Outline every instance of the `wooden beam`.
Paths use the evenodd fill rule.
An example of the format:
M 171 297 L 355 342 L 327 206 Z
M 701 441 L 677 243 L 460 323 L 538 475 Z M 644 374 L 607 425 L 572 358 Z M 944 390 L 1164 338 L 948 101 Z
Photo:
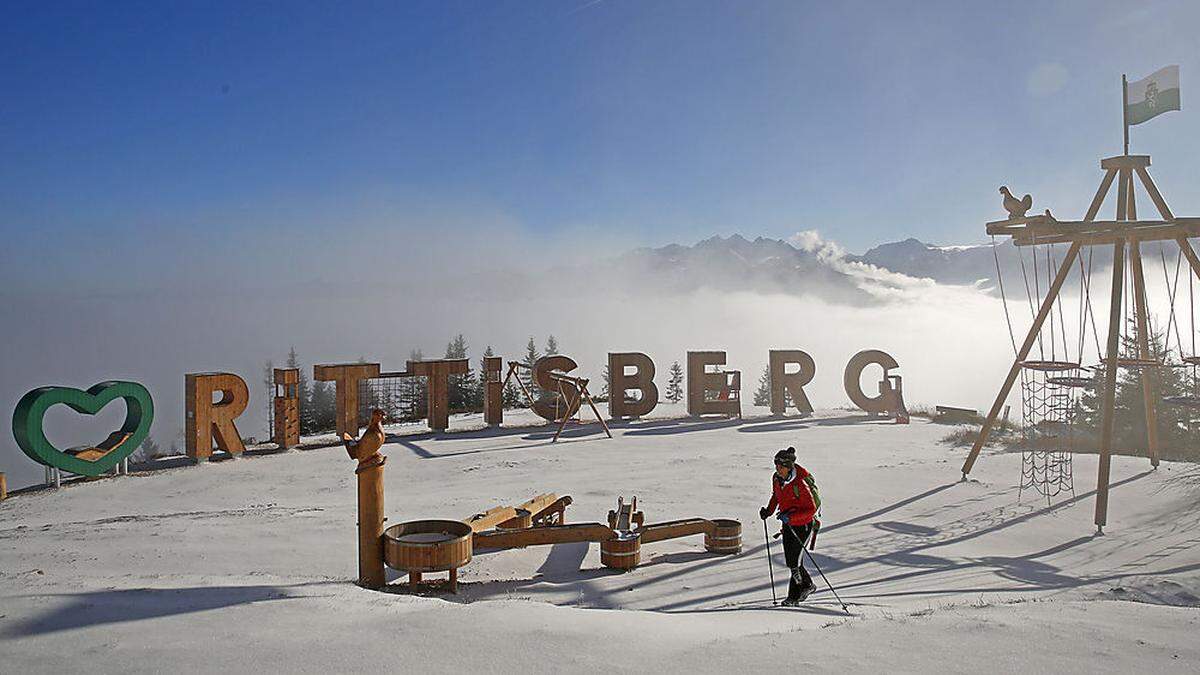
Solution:
M 962 473 L 965 479 L 981 451 L 1021 369 L 1021 362 L 1027 358 L 1030 350 L 1036 340 L 1042 325 L 1046 319 L 1060 290 L 1068 275 L 1081 247 L 1081 243 L 1073 242 L 1059 267 L 1055 278 L 1016 357 L 1001 389 L 988 415 L 980 429 L 979 436 L 972 448 L 962 467 Z
M 698 518 L 691 518 L 646 525 L 637 529 L 643 544 L 670 539 L 707 533 L 711 534 L 715 529 L 715 524 L 709 520 Z
M 1107 170 L 1143 168 L 1150 166 L 1150 155 L 1119 155 L 1113 157 L 1101 159 L 1100 164 L 1101 168 Z
M 1188 262 L 1194 274 L 1200 279 L 1200 259 L 1190 244 L 1189 240 L 1185 237 L 1178 237 L 1176 241 Z
M 1099 531 L 1106 524 L 1111 461 L 1112 438 L 1114 423 L 1115 392 L 1119 349 L 1120 326 L 1122 318 L 1121 305 L 1124 263 L 1124 241 L 1118 241 L 1114 244 L 1112 284 L 1107 349 L 1108 366 L 1105 370 L 1105 387 L 1103 393 L 1102 416 L 1102 428 L 1095 512 L 1095 523 Z
M 1126 216 L 1127 210 L 1129 180 L 1128 182 L 1126 172 L 1122 170 L 1119 175 L 1116 211 L 1116 221 L 1129 221 Z
M 574 542 L 599 542 L 614 538 L 615 534 L 610 528 L 600 523 L 580 523 L 582 524 L 557 525 L 516 530 L 502 530 L 494 532 L 476 532 L 472 539 L 473 549 L 501 549 Z
M 1149 341 L 1149 324 L 1147 314 L 1147 300 L 1139 242 L 1135 240 L 1130 243 L 1131 264 L 1133 279 L 1136 320 L 1138 328 L 1138 346 L 1140 359 L 1154 358 L 1150 350 Z M 1147 451 L 1153 468 L 1159 465 L 1158 449 L 1158 437 L 1156 408 L 1157 374 L 1156 368 L 1140 368 L 1140 378 L 1143 390 L 1143 401 L 1147 430 Z
M 1155 204 L 1158 211 L 1163 219 L 1173 221 L 1175 218 L 1166 203 L 1154 182 L 1145 168 L 1138 168 L 1137 173 L 1151 199 Z
M 1113 181 L 1117 173 L 1117 169 L 1108 169 L 1103 179 L 1083 220 L 1087 222 L 1093 221 L 1102 206 Z
M 1179 219 L 1174 222 L 1152 221 L 1140 221 L 1136 224 L 1130 223 L 1125 227 L 1115 227 L 1105 231 L 1080 231 L 1071 233 L 1036 235 L 1022 233 L 1012 234 L 1014 245 L 1019 247 L 1073 242 L 1078 241 L 1087 246 L 1112 245 L 1118 240 L 1127 241 L 1133 238 L 1143 242 L 1173 240 L 1180 236 L 1193 237 L 1200 236 L 1200 222 L 1195 219 Z

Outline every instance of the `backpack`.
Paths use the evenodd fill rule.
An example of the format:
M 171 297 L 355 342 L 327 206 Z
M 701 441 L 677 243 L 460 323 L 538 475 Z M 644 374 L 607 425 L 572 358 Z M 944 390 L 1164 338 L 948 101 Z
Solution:
M 820 517 L 822 503 L 819 489 L 812 474 L 809 473 L 805 476 L 804 481 L 812 497 L 815 508 L 814 517 Z

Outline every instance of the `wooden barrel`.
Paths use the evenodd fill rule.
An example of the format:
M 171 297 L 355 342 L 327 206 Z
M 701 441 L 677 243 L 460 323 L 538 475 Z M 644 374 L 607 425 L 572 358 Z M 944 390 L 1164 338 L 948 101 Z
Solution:
M 640 562 L 640 534 L 635 533 L 618 533 L 616 537 L 601 542 L 600 547 L 602 564 L 609 568 L 626 570 L 636 568 Z
M 714 531 L 705 534 L 704 542 L 705 548 L 708 552 L 722 554 L 735 554 L 741 551 L 741 522 L 731 519 L 711 519 L 715 526 Z
M 414 572 L 431 572 L 452 570 L 471 562 L 473 529 L 464 522 L 448 520 L 421 520 L 407 522 L 391 526 L 384 531 L 384 560 L 388 566 L 401 571 Z

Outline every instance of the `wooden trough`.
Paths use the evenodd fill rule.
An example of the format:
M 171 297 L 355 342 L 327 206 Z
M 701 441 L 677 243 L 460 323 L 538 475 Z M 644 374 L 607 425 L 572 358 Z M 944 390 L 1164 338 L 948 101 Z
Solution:
M 420 582 L 424 572 L 449 572 L 449 590 L 457 592 L 457 569 L 470 562 L 473 548 L 473 529 L 463 521 L 445 520 L 417 520 L 394 525 L 386 529 L 383 535 L 385 564 L 394 569 L 409 573 L 409 584 L 414 589 Z

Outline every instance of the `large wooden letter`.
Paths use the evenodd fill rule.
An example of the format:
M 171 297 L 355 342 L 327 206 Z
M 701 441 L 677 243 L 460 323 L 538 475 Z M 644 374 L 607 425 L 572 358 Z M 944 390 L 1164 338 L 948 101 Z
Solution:
M 726 353 L 722 351 L 687 352 L 687 366 L 688 414 L 694 416 L 709 414 L 720 414 L 728 416 L 740 416 L 740 371 L 720 372 L 706 372 L 706 366 L 723 366 L 726 362 Z
M 380 363 L 354 363 L 352 364 L 330 364 L 314 365 L 314 379 L 321 381 L 332 381 L 336 383 L 336 432 L 340 438 L 344 433 L 357 438 L 360 426 L 358 403 L 359 384 L 361 380 L 378 377 L 380 373 Z
M 426 377 L 428 386 L 427 419 L 429 427 L 435 431 L 445 431 L 448 427 L 449 375 L 464 374 L 469 371 L 469 364 L 467 359 L 416 361 L 407 361 L 407 369 L 410 374 Z
M 809 354 L 800 350 L 769 350 L 770 408 L 772 414 L 783 414 L 787 407 L 787 397 L 791 399 L 793 405 L 801 414 L 812 414 L 813 408 L 803 389 L 814 378 L 816 369 L 815 362 Z M 799 371 L 787 374 L 786 367 L 790 364 L 799 364 Z
M 244 445 L 233 421 L 247 408 L 249 400 L 248 388 L 243 378 L 231 373 L 192 373 L 185 375 L 185 397 L 186 401 L 185 442 L 187 455 L 197 462 L 205 461 L 212 455 L 214 440 L 218 449 L 236 456 L 244 452 Z M 212 395 L 221 391 L 222 399 L 214 404 Z
M 864 350 L 853 356 L 847 364 L 844 374 L 844 385 L 846 393 L 853 403 L 861 409 L 871 414 L 890 414 L 893 410 L 892 402 L 888 398 L 882 384 L 880 395 L 873 397 L 867 397 L 861 389 L 861 374 L 868 365 L 876 364 L 882 367 L 884 372 L 881 382 L 887 379 L 888 371 L 898 367 L 897 360 L 881 350 Z
M 658 402 L 659 392 L 653 380 L 656 374 L 655 365 L 649 356 L 642 352 L 608 353 L 609 387 L 609 403 L 610 417 L 617 419 L 627 417 L 634 418 L 647 415 L 654 410 Z M 628 401 L 625 393 L 634 389 L 640 394 L 636 401 Z M 626 368 L 633 368 L 634 372 L 630 374 L 626 373 Z
M 548 421 L 560 421 L 573 415 L 579 408 L 581 401 L 581 394 L 575 385 L 569 382 L 552 380 L 549 375 L 552 370 L 567 373 L 577 368 L 577 363 L 566 355 L 549 355 L 538 358 L 533 367 L 533 380 L 544 392 L 532 406 L 534 412 Z
M 499 426 L 503 419 L 503 384 L 501 372 L 502 368 L 502 358 L 498 356 L 484 357 L 484 371 L 481 375 L 484 387 L 484 421 L 489 426 Z

